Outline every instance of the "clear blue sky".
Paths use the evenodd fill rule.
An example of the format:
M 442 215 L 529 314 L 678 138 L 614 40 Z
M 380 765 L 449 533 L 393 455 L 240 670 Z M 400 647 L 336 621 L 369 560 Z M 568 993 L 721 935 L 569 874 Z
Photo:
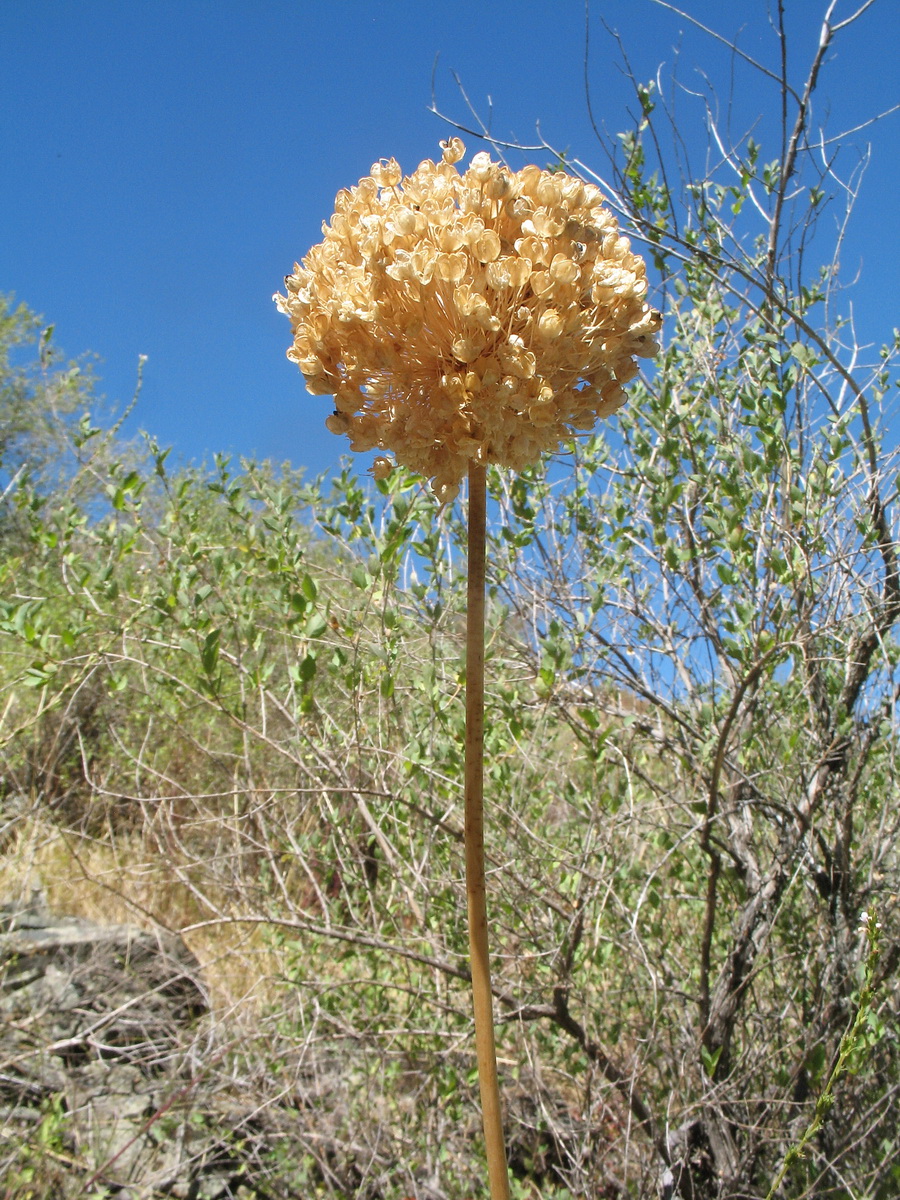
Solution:
M 435 55 L 438 105 L 463 120 L 466 114 L 450 73 L 455 70 L 482 113 L 492 97 L 495 134 L 533 142 L 536 121 L 547 140 L 598 166 L 603 162 L 587 122 L 583 91 L 584 0 L 456 0 L 454 4 L 382 0 L 0 0 L 0 287 L 45 316 L 68 355 L 92 349 L 101 357 L 102 390 L 116 401 L 130 398 L 139 353 L 148 355 L 142 404 L 131 428 L 144 427 L 183 460 L 207 458 L 216 449 L 288 460 L 316 471 L 334 464 L 347 445 L 322 427 L 331 404 L 306 394 L 299 374 L 284 357 L 290 330 L 269 299 L 295 261 L 317 240 L 338 188 L 354 183 L 378 157 L 396 156 L 406 170 L 434 153 L 449 129 L 428 110 Z M 727 90 L 730 80 L 727 54 L 717 44 L 650 0 L 592 0 L 591 77 L 595 110 L 611 131 L 626 127 L 630 93 L 603 21 L 620 32 L 638 77 L 647 78 L 680 47 L 682 78 L 701 84 L 698 67 Z M 844 252 L 844 268 L 864 273 L 854 296 L 861 330 L 883 340 L 897 322 L 898 243 L 895 210 L 900 187 L 900 114 L 874 132 L 876 156 L 865 182 L 855 231 Z M 900 2 L 879 0 L 833 52 L 817 93 L 820 116 L 829 97 L 832 129 L 851 125 L 899 100 Z M 681 0 L 691 14 L 725 34 L 740 32 L 740 46 L 774 68 L 778 60 L 764 0 Z M 815 49 L 824 1 L 787 0 L 798 78 Z M 774 116 L 776 93 L 748 74 L 738 76 L 736 103 L 746 121 Z M 696 146 L 698 114 L 686 107 L 685 137 Z M 838 19 L 859 5 L 838 0 Z

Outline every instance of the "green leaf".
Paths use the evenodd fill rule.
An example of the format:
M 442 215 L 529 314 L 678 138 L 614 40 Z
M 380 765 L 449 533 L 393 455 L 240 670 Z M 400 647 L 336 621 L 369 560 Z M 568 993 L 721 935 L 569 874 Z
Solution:
M 580 707 L 577 711 L 579 716 L 590 729 L 595 730 L 599 727 L 600 722 L 598 714 L 595 708 Z
M 328 626 L 325 617 L 319 612 L 314 612 L 310 616 L 306 623 L 304 631 L 306 637 L 313 638 L 318 638 L 324 633 Z
M 220 633 L 219 629 L 212 629 L 204 640 L 201 656 L 202 665 L 207 674 L 211 676 L 215 673 L 219 659 Z
M 28 667 L 25 671 L 21 679 L 22 684 L 26 687 L 31 688 L 43 687 L 50 682 L 55 672 L 55 667 L 51 664 L 33 665 Z
M 702 1063 L 707 1074 L 710 1078 L 714 1077 L 717 1064 L 721 1055 L 723 1047 L 721 1046 L 714 1051 L 710 1051 L 705 1045 L 701 1044 L 700 1049 Z

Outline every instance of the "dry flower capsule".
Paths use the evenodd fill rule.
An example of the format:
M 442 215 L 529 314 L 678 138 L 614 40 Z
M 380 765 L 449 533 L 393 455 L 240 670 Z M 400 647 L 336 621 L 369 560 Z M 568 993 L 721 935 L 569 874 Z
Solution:
M 322 239 L 285 280 L 285 293 L 274 300 L 291 321 L 293 342 L 287 356 L 298 365 L 312 394 L 333 394 L 336 411 L 325 421 L 331 431 L 348 435 L 353 450 L 389 450 L 398 462 L 430 478 L 441 501 L 452 500 L 471 461 L 521 469 L 574 433 L 615 411 L 626 399 L 622 386 L 637 373 L 635 358 L 655 355 L 661 319 L 647 304 L 645 262 L 632 251 L 596 187 L 564 174 L 530 166 L 513 173 L 482 151 L 462 173 L 456 167 L 466 152 L 456 136 L 441 144 L 441 160 L 424 162 L 406 178 L 395 159 L 382 160 L 353 188 L 340 191 Z M 375 474 L 380 477 L 389 460 L 379 455 Z

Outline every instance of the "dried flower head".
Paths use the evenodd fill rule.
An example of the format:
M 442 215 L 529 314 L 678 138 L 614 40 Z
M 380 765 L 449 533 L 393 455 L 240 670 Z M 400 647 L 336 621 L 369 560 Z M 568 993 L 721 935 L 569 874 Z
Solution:
M 381 161 L 355 187 L 338 193 L 331 223 L 323 226 L 324 237 L 285 280 L 287 294 L 274 297 L 280 310 L 290 317 L 294 341 L 287 356 L 298 365 L 312 394 L 334 395 L 335 410 L 325 423 L 333 432 L 348 435 L 353 451 L 388 450 L 404 465 L 432 479 L 435 493 L 445 502 L 454 497 L 471 461 L 522 469 L 575 431 L 587 430 L 624 403 L 623 385 L 637 373 L 635 356 L 654 356 L 661 317 L 646 304 L 647 279 L 643 260 L 632 252 L 596 187 L 571 176 L 528 166 L 514 173 L 479 152 L 461 174 L 455 165 L 466 153 L 459 137 L 443 143 L 441 162 L 425 161 L 405 179 L 396 160 Z M 382 477 L 389 461 L 379 456 L 375 474 Z

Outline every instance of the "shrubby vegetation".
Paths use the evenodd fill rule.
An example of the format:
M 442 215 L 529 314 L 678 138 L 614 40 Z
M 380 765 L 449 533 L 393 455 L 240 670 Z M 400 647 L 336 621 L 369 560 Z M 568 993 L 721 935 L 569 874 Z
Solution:
M 535 471 L 492 478 L 487 720 L 488 845 L 500 1059 L 512 1166 L 520 1196 L 762 1198 L 818 1111 L 823 1123 L 789 1164 L 779 1196 L 887 1200 L 898 1194 L 898 1001 L 897 626 L 896 461 L 882 440 L 886 398 L 896 383 L 896 343 L 868 356 L 842 321 L 836 261 L 814 270 L 796 247 L 839 183 L 810 153 L 809 96 L 821 62 L 795 93 L 784 80 L 789 118 L 779 159 L 711 127 L 719 167 L 682 183 L 665 152 L 665 98 L 639 86 L 640 126 L 622 139 L 611 185 L 624 214 L 653 251 L 667 305 L 664 358 L 615 423 Z M 351 469 L 308 485 L 294 472 L 246 462 L 172 473 L 152 440 L 141 455 L 82 419 L 48 425 L 69 449 L 64 480 L 28 471 L 5 459 L 2 577 L 2 825 L 8 877 L 23 889 L 39 879 L 59 906 L 180 929 L 204 965 L 215 1011 L 216 1077 L 278 1133 L 248 1162 L 244 1186 L 258 1196 L 468 1197 L 481 1194 L 461 851 L 463 527 L 455 509 L 438 515 L 420 480 L 404 474 L 362 484 Z M 66 378 L 50 361 L 43 382 L 16 384 L 3 349 L 4 388 L 44 422 L 47 395 Z M 3 1161 L 8 1195 L 43 1195 L 14 1148 Z M 35 326 L 28 311 L 4 311 L 5 347 Z

